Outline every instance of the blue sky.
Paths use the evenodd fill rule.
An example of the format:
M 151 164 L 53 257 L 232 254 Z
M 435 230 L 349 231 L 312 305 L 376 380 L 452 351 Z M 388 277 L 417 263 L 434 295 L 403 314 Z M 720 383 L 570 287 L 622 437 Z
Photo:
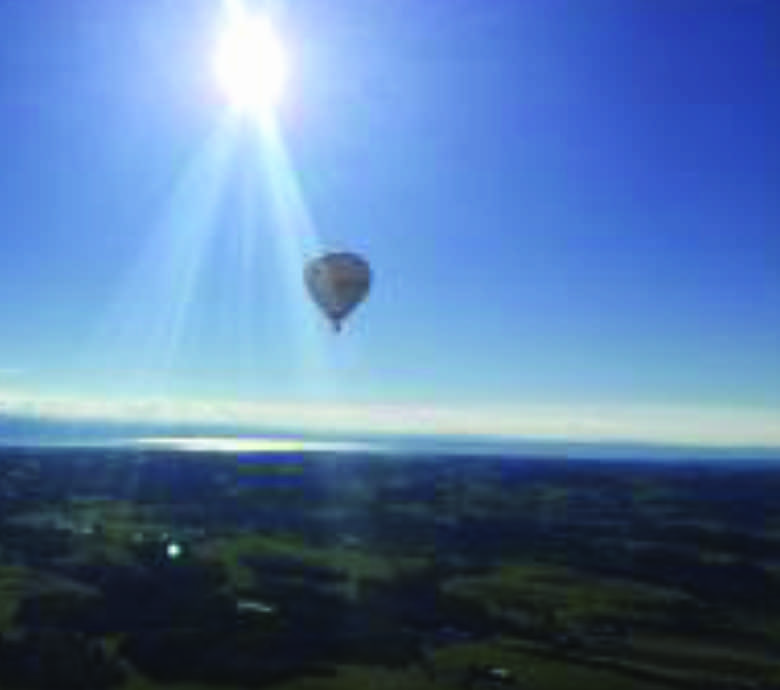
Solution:
M 780 122 L 779 15 L 775 0 L 551 0 L 547 2 L 444 0 L 344 0 L 254 4 L 270 13 L 287 45 L 291 68 L 274 140 L 227 113 L 211 74 L 212 49 L 220 15 L 219 2 L 44 0 L 0 5 L 0 134 L 4 161 L 0 181 L 0 393 L 6 409 L 61 414 L 62 408 L 95 410 L 155 399 L 192 414 L 192 401 L 257 410 L 258 423 L 284 414 L 344 423 L 359 416 L 365 427 L 417 428 L 422 414 L 431 430 L 492 430 L 542 436 L 551 423 L 560 435 L 581 433 L 580 420 L 596 416 L 605 437 L 679 438 L 679 418 L 700 420 L 697 439 L 780 441 L 780 209 L 780 160 L 773 123 Z M 376 278 L 372 294 L 335 338 L 302 291 L 301 263 L 316 246 L 356 249 L 370 259 Z M 543 411 L 545 424 L 529 426 L 530 409 Z M 653 425 L 658 416 L 678 422 Z

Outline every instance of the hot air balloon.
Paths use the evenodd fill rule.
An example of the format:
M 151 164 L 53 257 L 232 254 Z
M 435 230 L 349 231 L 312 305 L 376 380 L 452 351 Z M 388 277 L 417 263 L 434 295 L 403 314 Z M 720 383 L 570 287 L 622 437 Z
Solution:
M 313 300 L 331 322 L 336 332 L 340 331 L 342 321 L 367 295 L 371 281 L 371 270 L 366 260 L 356 254 L 348 252 L 332 252 L 309 261 L 304 269 L 304 280 Z

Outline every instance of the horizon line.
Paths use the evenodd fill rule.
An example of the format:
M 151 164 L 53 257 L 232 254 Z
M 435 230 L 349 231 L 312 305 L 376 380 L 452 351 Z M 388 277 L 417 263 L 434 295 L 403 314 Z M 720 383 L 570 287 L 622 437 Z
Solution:
M 84 430 L 100 427 L 139 427 L 153 430 L 178 427 L 215 435 L 300 435 L 355 438 L 368 435 L 372 437 L 454 439 L 464 442 L 542 443 L 631 445 L 737 449 L 750 448 L 780 451 L 780 410 L 772 408 L 750 408 L 645 404 L 604 405 L 562 404 L 446 405 L 410 403 L 383 403 L 231 401 L 159 398 L 103 399 L 74 396 L 41 396 L 0 393 L 0 423 L 23 426 L 38 424 Z

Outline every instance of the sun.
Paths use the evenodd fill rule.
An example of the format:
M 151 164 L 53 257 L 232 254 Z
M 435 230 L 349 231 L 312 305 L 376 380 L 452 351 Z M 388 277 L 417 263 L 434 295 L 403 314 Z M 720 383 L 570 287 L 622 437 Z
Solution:
M 214 71 L 218 85 L 231 106 L 237 110 L 266 116 L 280 103 L 287 73 L 287 62 L 283 45 L 266 15 L 250 13 L 239 1 L 227 5 L 224 25 L 218 40 L 214 57 Z

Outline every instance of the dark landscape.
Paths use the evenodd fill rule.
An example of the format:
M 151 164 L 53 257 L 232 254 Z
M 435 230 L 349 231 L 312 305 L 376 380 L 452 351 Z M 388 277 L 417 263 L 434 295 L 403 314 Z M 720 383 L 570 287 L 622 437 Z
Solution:
M 311 452 L 185 452 L 158 448 L 8 448 L 0 456 L 0 685 L 9 690 L 56 688 L 60 690 L 193 690 L 272 687 L 281 690 L 326 690 L 336 688 L 521 688 L 754 689 L 780 686 L 780 465 L 748 459 L 710 462 L 544 459 L 512 456 Z

